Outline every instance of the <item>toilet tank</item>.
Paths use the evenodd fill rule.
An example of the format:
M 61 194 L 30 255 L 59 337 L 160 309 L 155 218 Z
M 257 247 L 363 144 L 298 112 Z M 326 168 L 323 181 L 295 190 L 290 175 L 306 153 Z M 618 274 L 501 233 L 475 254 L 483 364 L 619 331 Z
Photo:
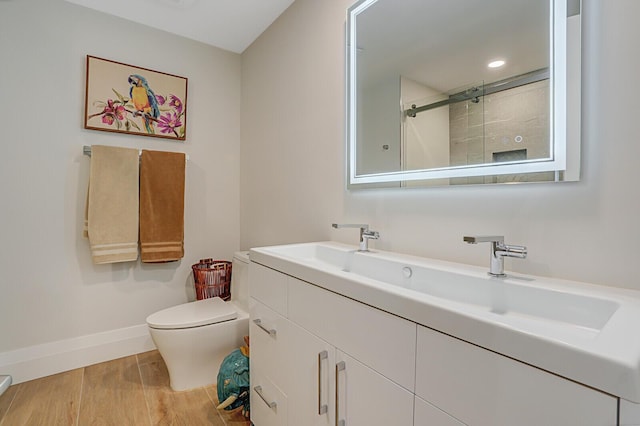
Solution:
M 231 290 L 231 300 L 235 302 L 238 307 L 248 312 L 249 307 L 248 298 L 249 300 L 248 283 L 249 259 L 249 251 L 243 251 L 241 252 L 235 252 L 233 256 Z

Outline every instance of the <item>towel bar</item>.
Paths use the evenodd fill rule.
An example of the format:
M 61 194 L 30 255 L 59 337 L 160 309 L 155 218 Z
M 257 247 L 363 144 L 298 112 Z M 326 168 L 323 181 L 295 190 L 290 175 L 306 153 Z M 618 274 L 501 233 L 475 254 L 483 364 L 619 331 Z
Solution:
M 92 152 L 92 150 L 91 146 L 85 145 L 83 147 L 83 154 L 86 155 L 90 157 Z M 185 161 L 189 161 L 189 155 L 187 154 L 185 154 Z M 141 155 L 142 150 L 139 150 L 139 155 Z

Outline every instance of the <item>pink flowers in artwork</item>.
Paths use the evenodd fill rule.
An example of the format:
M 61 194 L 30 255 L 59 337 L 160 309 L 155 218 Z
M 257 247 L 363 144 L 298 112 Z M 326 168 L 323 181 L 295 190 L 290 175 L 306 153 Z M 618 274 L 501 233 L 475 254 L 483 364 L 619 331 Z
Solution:
M 116 120 L 120 121 L 124 120 L 126 113 L 124 106 L 119 104 L 117 106 L 112 99 L 108 99 L 107 104 L 104 108 L 102 112 L 102 122 L 105 124 L 112 125 Z
M 116 96 L 116 99 L 107 99 L 106 102 L 98 101 L 92 104 L 102 110 L 92 115 L 88 118 L 99 117 L 104 125 L 115 126 L 117 130 L 123 129 L 127 131 L 134 129 L 141 130 L 140 125 L 134 120 L 140 116 L 136 112 L 131 99 L 122 95 L 114 89 L 112 89 Z M 162 134 L 172 135 L 178 138 L 184 138 L 185 133 L 184 116 L 186 112 L 182 100 L 177 96 L 171 93 L 167 96 L 155 95 L 161 114 L 155 121 L 154 119 L 155 124 Z
M 161 133 L 172 133 L 177 134 L 176 129 L 182 128 L 182 123 L 175 112 L 168 112 L 160 116 L 157 123 Z
M 178 97 L 174 95 L 170 95 L 169 98 L 170 100 L 169 105 L 175 110 L 177 114 L 182 114 L 183 110 L 183 106 L 182 102 Z
M 183 125 L 181 118 L 183 115 L 183 105 L 181 99 L 172 94 L 167 98 L 158 94 L 156 97 L 158 104 L 161 108 L 161 115 L 157 122 L 158 127 L 163 134 L 170 134 L 172 133 L 178 136 L 178 131 Z M 172 110 L 162 114 L 162 111 L 167 109 L 161 107 L 166 104 Z

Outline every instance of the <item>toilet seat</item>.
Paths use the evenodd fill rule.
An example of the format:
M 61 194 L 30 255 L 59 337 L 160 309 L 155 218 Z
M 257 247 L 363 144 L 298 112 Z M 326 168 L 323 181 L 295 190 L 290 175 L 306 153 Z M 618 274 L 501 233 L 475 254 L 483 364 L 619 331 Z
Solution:
M 182 329 L 198 327 L 236 319 L 238 314 L 234 306 L 230 303 L 224 301 L 218 297 L 190 302 L 164 309 L 148 316 L 146 320 L 149 327 L 157 329 Z

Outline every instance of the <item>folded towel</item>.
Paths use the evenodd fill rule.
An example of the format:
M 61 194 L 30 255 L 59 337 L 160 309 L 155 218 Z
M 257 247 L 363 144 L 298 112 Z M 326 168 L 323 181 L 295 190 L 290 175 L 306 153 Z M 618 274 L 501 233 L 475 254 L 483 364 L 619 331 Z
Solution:
M 138 223 L 139 205 L 138 201 L 139 183 L 139 157 L 138 150 L 134 149 L 93 145 L 92 150 L 90 176 L 85 217 L 85 234 L 89 239 L 93 261 L 97 264 L 131 261 L 137 260 L 138 254 Z
M 175 261 L 181 259 L 184 255 L 184 199 L 185 177 L 185 155 L 181 153 L 164 152 L 143 150 L 140 165 L 140 227 L 141 261 L 149 263 Z

